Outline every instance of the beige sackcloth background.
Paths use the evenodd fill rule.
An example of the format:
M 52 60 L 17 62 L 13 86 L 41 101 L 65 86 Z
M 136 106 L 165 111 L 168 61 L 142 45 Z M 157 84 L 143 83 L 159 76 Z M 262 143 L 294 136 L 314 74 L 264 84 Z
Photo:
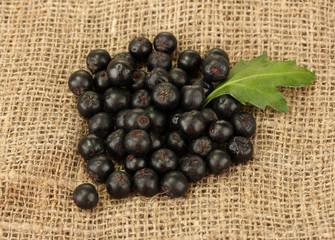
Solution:
M 0 7 L 0 178 L 0 237 L 4 239 L 245 239 L 335 239 L 335 109 L 335 2 L 331 0 L 277 0 L 187 0 L 173 1 L 151 0 L 72 0 L 0 0 Z M 211 47 L 221 47 L 229 53 L 232 65 L 242 59 L 248 60 L 267 51 L 270 59 L 293 60 L 316 73 L 317 77 L 312 86 L 296 89 L 282 88 L 289 105 L 289 113 L 281 113 L 268 109 L 264 112 L 253 107 L 246 107 L 256 116 L 257 130 L 253 140 L 255 148 L 254 158 L 248 164 L 231 168 L 230 172 L 218 177 L 210 176 L 199 183 L 192 185 L 186 197 L 172 200 L 165 196 L 146 198 L 135 195 L 123 200 L 111 200 L 104 185 L 96 184 L 101 199 L 95 209 L 86 211 L 78 209 L 72 201 L 72 191 L 79 183 L 92 182 L 85 170 L 85 163 L 77 151 L 77 142 L 86 133 L 87 123 L 78 114 L 76 108 L 76 97 L 68 90 L 67 79 L 74 70 L 85 69 L 85 59 L 90 49 L 105 48 L 113 55 L 126 49 L 130 40 L 136 36 L 145 36 L 152 40 L 159 31 L 172 31 L 179 41 L 176 56 L 184 49 L 194 49 L 202 54 Z

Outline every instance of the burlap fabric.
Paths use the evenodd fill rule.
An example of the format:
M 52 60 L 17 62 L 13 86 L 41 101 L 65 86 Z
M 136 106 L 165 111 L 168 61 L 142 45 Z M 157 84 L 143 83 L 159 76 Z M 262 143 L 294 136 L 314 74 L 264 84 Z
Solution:
M 60 0 L 0 0 L 0 127 L 0 236 L 5 239 L 223 239 L 335 239 L 335 168 L 334 163 L 335 141 L 335 5 L 333 0 L 298 1 L 246 0 L 211 1 L 111 0 L 70 1 Z M 267 110 L 263 112 L 252 107 L 246 107 L 256 116 L 257 130 L 253 140 L 255 151 L 254 160 L 245 165 L 233 167 L 229 173 L 219 177 L 210 176 L 201 182 L 193 185 L 185 198 L 171 200 L 164 196 L 149 198 L 134 195 L 124 200 L 111 200 L 103 185 L 96 184 L 100 197 L 99 205 L 93 210 L 83 211 L 75 206 L 72 200 L 73 189 L 79 184 L 92 181 L 86 173 L 85 163 L 77 151 L 77 142 L 86 133 L 87 123 L 78 114 L 76 108 L 76 98 L 68 89 L 67 83 L 69 75 L 77 69 L 85 69 L 85 58 L 90 49 L 105 48 L 113 55 L 126 49 L 130 40 L 136 36 L 145 36 L 151 39 L 160 31 L 172 31 L 179 41 L 178 52 L 187 49 L 194 49 L 202 54 L 211 47 L 221 47 L 229 53 L 232 64 L 242 59 L 248 60 L 265 52 L 273 59 L 297 60 L 298 64 L 314 71 L 318 77 L 312 86 L 295 89 L 282 89 L 289 102 L 289 113 L 283 113 Z

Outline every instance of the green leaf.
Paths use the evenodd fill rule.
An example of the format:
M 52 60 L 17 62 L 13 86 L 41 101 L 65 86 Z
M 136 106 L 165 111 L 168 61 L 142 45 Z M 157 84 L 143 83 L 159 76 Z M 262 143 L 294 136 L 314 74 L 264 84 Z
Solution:
M 208 96 L 205 102 L 205 106 L 213 99 L 222 95 L 228 94 L 235 98 L 243 104 L 249 103 L 264 110 L 268 106 L 278 111 L 284 112 L 288 111 L 287 103 L 283 94 L 276 89 L 276 87 L 299 87 L 307 85 L 311 85 L 316 76 L 316 75 L 307 69 L 297 66 L 295 61 L 268 61 L 267 55 L 264 54 L 248 62 L 242 60 L 231 69 L 227 80 L 216 87 Z

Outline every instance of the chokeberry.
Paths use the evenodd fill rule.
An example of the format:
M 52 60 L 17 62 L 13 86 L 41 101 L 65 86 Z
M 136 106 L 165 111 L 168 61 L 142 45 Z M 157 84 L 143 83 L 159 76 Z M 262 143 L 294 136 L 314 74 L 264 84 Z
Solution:
M 256 127 L 256 123 L 254 118 L 250 113 L 244 112 L 238 112 L 234 114 L 231 119 L 231 122 L 234 127 L 235 135 L 239 136 L 250 137 L 254 134 Z
M 103 102 L 99 95 L 96 93 L 92 91 L 87 91 L 80 95 L 80 96 L 77 103 L 77 108 L 81 116 L 82 116 L 85 118 L 89 118 L 98 113 L 102 111 L 103 111 Z
M 232 136 L 234 132 L 234 131 L 233 127 L 231 123 L 225 120 L 219 120 L 217 121 L 212 123 L 209 128 L 209 135 L 211 139 L 215 142 L 219 143 L 223 143 L 230 139 Z
M 245 137 L 239 136 L 234 136 L 227 144 L 227 150 L 233 162 L 237 164 L 240 163 L 245 163 L 252 158 L 253 152 L 253 146 L 249 139 Z
M 137 37 L 131 41 L 128 47 L 128 50 L 135 59 L 135 60 L 142 61 L 146 60 L 149 55 L 151 54 L 152 50 L 152 44 L 147 38 L 141 37 Z
M 128 52 L 123 52 L 119 53 L 115 55 L 113 60 L 116 59 L 123 59 L 129 62 L 127 63 L 131 63 L 130 64 L 134 69 L 136 66 L 136 65 L 134 57 Z
M 160 135 L 157 134 L 153 132 L 150 132 L 151 144 L 151 151 L 149 152 L 154 152 L 159 149 L 162 148 L 163 148 L 164 144 L 164 138 Z
M 185 195 L 189 187 L 189 183 L 186 176 L 183 173 L 179 171 L 171 171 L 164 175 L 164 176 L 161 181 L 162 190 L 171 198 L 176 198 Z
M 123 109 L 125 109 L 129 107 L 130 103 L 130 93 L 126 90 L 119 88 L 113 87 L 105 91 L 104 96 L 104 101 L 105 111 L 109 113 L 116 113 Z
M 155 132 L 160 133 L 166 130 L 165 127 L 166 129 L 167 122 L 165 114 L 160 111 L 157 110 L 150 107 L 145 110 L 148 117 L 149 117 L 151 124 L 151 131 Z
M 138 129 L 147 130 L 151 127 L 151 122 L 149 117 L 145 110 L 140 108 L 132 108 L 134 109 L 130 109 L 125 115 L 124 120 L 125 129 L 130 130 Z
M 151 102 L 151 96 L 148 90 L 142 89 L 140 89 L 133 93 L 132 97 L 130 102 L 132 107 L 135 108 L 145 108 L 149 106 L 150 106 Z
M 173 112 L 170 116 L 169 122 L 171 130 L 172 129 L 173 129 L 177 130 L 178 128 L 178 122 L 179 118 L 183 113 L 180 109 L 178 110 L 177 108 L 177 110 Z
M 166 147 L 176 152 L 182 154 L 186 147 L 186 142 L 182 135 L 179 131 L 171 131 L 173 132 L 169 132 L 166 137 Z
M 144 168 L 139 170 L 135 173 L 133 181 L 136 192 L 143 196 L 147 197 L 151 197 L 155 195 L 159 190 L 159 179 L 158 175 L 153 169 L 149 168 Z
M 161 83 L 159 84 L 153 88 L 152 93 L 152 102 L 153 102 L 155 106 L 162 110 L 171 110 L 175 108 L 178 104 L 180 100 L 180 93 L 177 87 L 170 83 Z
M 109 88 L 112 87 L 112 83 L 109 79 L 107 75 L 106 69 L 101 71 L 97 72 L 94 77 L 94 83 L 95 91 L 101 93 L 102 93 Z
M 125 128 L 125 115 L 128 113 L 129 109 L 124 109 L 120 111 L 116 114 L 115 119 L 115 125 L 117 129 L 121 128 Z
M 205 178 L 207 168 L 206 167 L 206 163 L 200 156 L 193 154 L 188 154 L 182 158 L 180 164 L 180 169 L 188 179 L 191 182 L 195 182 L 200 181 L 204 176 Z
M 176 49 L 177 45 L 177 40 L 173 34 L 169 32 L 162 32 L 155 36 L 153 44 L 156 51 L 166 52 L 166 53 L 170 54 Z
M 111 60 L 111 57 L 107 51 L 102 49 L 91 50 L 87 57 L 86 64 L 87 62 L 87 68 L 94 74 L 105 69 Z
M 127 133 L 124 140 L 124 145 L 127 152 L 136 156 L 142 156 L 147 154 L 151 149 L 151 140 L 150 136 L 146 131 L 138 129 L 136 129 Z
M 186 50 L 181 53 L 178 59 L 178 67 L 182 69 L 188 73 L 194 73 L 198 71 L 201 64 L 201 59 L 200 55 L 196 51 L 190 50 Z
M 189 147 L 192 152 L 203 157 L 207 156 L 210 151 L 211 153 L 213 146 L 211 139 L 207 136 L 203 136 L 192 140 L 190 143 Z
M 126 154 L 124 143 L 125 134 L 126 134 L 125 130 L 123 129 L 117 129 L 117 130 L 113 132 L 107 137 L 106 142 L 107 151 L 115 158 L 119 159 L 124 157 Z
M 173 68 L 168 72 L 169 76 L 169 81 L 173 84 L 179 88 L 187 84 L 188 82 L 188 78 L 187 74 L 183 69 L 179 68 Z
M 178 158 L 176 154 L 172 151 L 171 150 L 166 148 L 163 148 L 156 151 L 151 155 L 150 160 L 150 164 L 155 171 L 162 175 L 166 173 L 167 172 L 174 170 L 178 168 Z
M 144 168 L 148 166 L 148 162 L 146 158 L 141 156 L 128 155 L 125 160 L 124 163 L 125 170 L 130 174 L 132 175 L 138 170 Z
M 107 69 L 107 73 L 108 77 L 110 80 L 112 85 L 117 87 L 130 85 L 132 82 L 132 78 L 133 68 L 129 62 L 123 59 L 115 59 L 108 64 Z
M 186 111 L 195 110 L 201 109 L 204 103 L 205 99 L 205 95 L 203 90 L 200 86 L 192 85 L 186 85 L 182 87 L 181 92 L 181 101 L 180 101 L 182 106 Z
M 155 68 L 159 67 L 164 69 L 167 71 L 169 71 L 172 65 L 172 63 L 170 55 L 164 52 L 160 52 L 156 51 L 158 52 L 152 52 L 149 56 L 147 60 L 147 67 L 149 71 L 150 71 Z
M 146 76 L 145 83 L 147 88 L 151 90 L 157 85 L 161 83 L 168 82 L 169 82 L 169 77 L 168 73 L 165 69 L 161 68 L 155 68 Z
M 100 182 L 105 182 L 110 174 L 114 171 L 114 165 L 112 161 L 107 155 L 101 154 L 102 155 L 95 156 L 89 159 L 88 163 L 87 164 L 87 171 L 88 173 L 95 181 Z
M 220 55 L 224 57 L 227 61 L 229 64 L 229 58 L 227 53 L 223 50 L 219 48 L 213 48 L 208 51 L 206 53 L 203 57 L 203 60 L 205 60 L 209 57 L 213 55 Z
M 230 117 L 241 109 L 241 104 L 235 99 L 229 95 L 222 95 L 215 99 L 213 104 L 213 108 L 217 115 L 218 115 L 219 119 L 223 119 L 228 120 Z
M 206 97 L 214 90 L 214 87 L 212 83 L 210 82 L 208 82 L 202 79 L 192 79 L 190 83 L 191 85 L 195 85 L 200 86 L 203 90 Z
M 201 113 L 200 112 L 196 110 L 191 110 L 193 111 L 183 113 L 179 118 L 178 121 L 178 129 L 186 136 L 190 138 L 195 138 L 201 135 L 204 131 L 206 129 L 205 120 Z
M 230 158 L 228 154 L 224 151 L 220 149 L 216 149 L 209 153 L 206 160 L 207 164 L 209 170 L 216 175 L 218 175 L 228 171 L 230 166 L 232 165 L 231 159 Z
M 103 112 L 96 114 L 92 117 L 89 120 L 88 126 L 90 134 L 94 134 L 103 138 L 105 138 L 113 131 L 114 127 L 114 122 L 112 117 L 110 114 Z
M 206 107 L 208 108 L 202 108 L 200 111 L 202 114 L 205 120 L 206 124 L 207 125 L 218 120 L 217 114 L 210 108 Z
M 99 199 L 98 194 L 96 189 L 92 184 L 88 183 L 85 183 L 78 186 L 77 186 L 73 193 L 73 199 L 75 203 L 79 208 L 84 209 L 90 209 L 94 208 L 97 204 Z
M 105 149 L 105 144 L 103 139 L 93 134 L 89 134 L 85 136 L 79 141 L 78 148 L 79 152 L 83 158 L 87 160 L 88 159 L 94 156 L 104 153 Z
M 89 91 L 93 89 L 93 79 L 92 77 L 87 71 L 83 70 L 79 70 L 71 74 L 70 78 L 69 76 L 68 84 L 69 88 L 74 94 L 79 96 L 80 95 L 87 91 Z
M 229 72 L 229 64 L 225 57 L 224 57 L 220 55 L 212 55 L 205 59 L 202 63 L 202 70 L 204 77 L 205 80 L 209 82 L 220 82 L 225 81 L 227 77 Z
M 107 191 L 113 199 L 114 198 L 119 199 L 127 197 L 131 192 L 132 190 L 132 183 L 131 178 L 126 172 L 118 171 L 113 171 L 109 176 L 106 182 L 106 185 Z
M 138 90 L 146 88 L 146 82 L 147 73 L 141 70 L 137 70 L 139 71 L 134 71 L 132 74 L 132 81 L 130 85 L 128 87 L 130 90 L 134 92 Z

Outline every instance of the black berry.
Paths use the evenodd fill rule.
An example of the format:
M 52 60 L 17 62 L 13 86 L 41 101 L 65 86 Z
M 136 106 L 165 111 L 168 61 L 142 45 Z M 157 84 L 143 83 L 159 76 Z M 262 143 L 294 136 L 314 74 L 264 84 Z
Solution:
M 195 79 L 190 82 L 191 85 L 195 85 L 200 86 L 203 90 L 206 97 L 214 90 L 213 84 L 210 82 L 205 81 L 202 79 Z
M 112 87 L 112 83 L 109 79 L 107 75 L 106 69 L 101 71 L 95 74 L 94 79 L 94 83 L 95 91 L 101 93 L 102 93 L 109 88 Z
M 125 170 L 130 174 L 132 175 L 138 170 L 144 168 L 148 166 L 148 162 L 145 158 L 140 156 L 128 155 L 125 160 L 124 163 Z
M 153 169 L 149 168 L 144 168 L 139 170 L 135 173 L 133 183 L 134 181 L 134 187 L 137 193 L 141 194 L 143 196 L 147 197 L 151 197 L 155 195 L 159 190 L 159 179 L 158 175 Z
M 179 171 L 172 171 L 170 172 L 169 172 L 162 178 L 161 183 L 162 189 L 169 197 L 174 198 L 180 197 L 186 194 L 187 191 L 189 187 L 189 183 L 186 176 L 181 172 Z
M 207 164 L 209 170 L 216 175 L 218 175 L 228 171 L 230 166 L 232 165 L 231 159 L 230 158 L 228 154 L 224 151 L 220 149 L 215 149 L 217 150 L 214 150 L 208 155 L 206 160 Z
M 176 49 L 177 45 L 177 40 L 173 34 L 168 32 L 161 32 L 154 38 L 154 42 L 153 42 L 155 50 L 158 51 L 165 52 L 169 54 L 170 54 Z
M 188 179 L 191 182 L 195 182 L 200 181 L 204 176 L 205 178 L 207 168 L 206 167 L 206 163 L 200 156 L 193 154 L 188 154 L 182 158 L 180 164 L 180 169 Z
M 253 146 L 249 139 L 245 137 L 239 136 L 234 136 L 227 144 L 227 150 L 233 162 L 237 164 L 240 163 L 244 163 L 251 159 L 253 154 Z
M 115 121 L 115 125 L 117 129 L 121 128 L 125 128 L 125 115 L 128 113 L 129 109 L 124 109 L 120 111 L 116 114 Z
M 151 140 L 150 136 L 146 131 L 138 129 L 135 129 L 126 134 L 124 141 L 124 145 L 127 152 L 136 156 L 142 156 L 148 153 L 151 149 Z
M 234 130 L 232 124 L 225 120 L 219 120 L 217 121 L 212 123 L 209 128 L 209 135 L 212 140 L 218 143 L 223 143 L 230 139 L 232 136 L 234 132 Z
M 132 184 L 131 177 L 125 172 L 120 171 L 116 171 L 112 173 L 111 173 L 108 178 L 106 182 L 107 191 L 113 199 L 114 198 L 119 199 L 127 197 L 131 192 L 132 190 Z
M 94 156 L 104 153 L 105 149 L 105 144 L 103 139 L 93 134 L 88 134 L 81 139 L 78 145 L 78 148 L 79 152 L 84 159 L 88 159 Z
M 213 108 L 217 115 L 218 115 L 219 119 L 224 119 L 228 120 L 230 117 L 241 109 L 241 104 L 235 99 L 229 95 L 222 95 L 215 99 L 213 104 Z
M 150 132 L 151 144 L 151 152 L 153 152 L 161 148 L 163 148 L 164 144 L 164 138 L 162 136 L 152 132 Z
M 88 173 L 95 181 L 100 182 L 105 182 L 110 174 L 114 171 L 114 165 L 111 159 L 106 155 L 100 154 L 102 155 L 95 156 L 89 159 L 88 163 L 87 164 L 87 171 Z
M 235 135 L 239 136 L 250 137 L 254 134 L 256 127 L 256 123 L 254 118 L 250 113 L 244 112 L 238 112 L 234 114 L 231 119 L 231 122 L 234 127 Z
M 161 83 L 159 84 L 153 88 L 152 93 L 152 100 L 156 107 L 157 106 L 159 109 L 164 110 L 171 110 L 175 108 L 178 104 L 180 100 L 180 93 L 177 87 L 170 83 Z
M 111 57 L 107 51 L 102 49 L 91 50 L 87 57 L 86 64 L 87 62 L 87 68 L 94 74 L 100 71 L 105 70 L 107 66 L 111 60 Z
M 94 208 L 97 204 L 99 199 L 98 194 L 96 189 L 93 185 L 88 183 L 84 183 L 76 187 L 76 188 L 73 193 L 73 199 L 75 203 L 79 208 L 84 209 L 90 209 Z
M 156 110 L 152 108 L 147 108 L 146 111 L 146 113 L 150 120 L 151 124 L 151 131 L 155 132 L 160 133 L 166 130 L 165 128 L 167 124 L 167 120 L 165 114 L 160 111 Z
M 122 59 L 126 60 L 134 69 L 136 66 L 136 65 L 134 57 L 128 52 L 123 52 L 119 53 L 115 55 L 113 60 L 116 59 Z
M 145 81 L 146 85 L 147 88 L 151 90 L 157 85 L 160 83 L 169 82 L 169 77 L 168 73 L 165 69 L 161 68 L 154 68 L 146 77 Z
M 117 86 L 117 87 L 130 85 L 132 82 L 132 76 L 133 68 L 130 63 L 123 59 L 115 59 L 108 64 L 107 71 L 108 78 L 110 79 L 112 86 Z
M 119 129 L 113 132 L 107 137 L 106 142 L 107 151 L 115 158 L 119 158 L 117 159 L 123 158 L 126 154 L 125 148 L 124 145 L 124 141 L 125 135 L 126 133 L 124 129 Z
M 147 57 L 151 54 L 152 50 L 152 44 L 147 38 L 141 37 L 137 37 L 131 41 L 129 45 L 128 50 L 135 59 L 139 61 L 143 61 L 147 59 Z
M 181 53 L 178 59 L 178 67 L 184 70 L 188 73 L 194 73 L 198 71 L 201 64 L 201 59 L 200 55 L 196 51 L 190 50 L 186 50 Z
M 213 146 L 212 142 L 210 138 L 206 136 L 205 136 L 198 138 L 194 139 L 191 141 L 189 146 L 191 151 L 196 154 L 201 156 L 204 157 L 208 155 L 208 153 L 212 151 Z
M 113 87 L 105 91 L 104 96 L 104 101 L 105 111 L 109 113 L 116 113 L 123 109 L 125 109 L 129 107 L 130 103 L 130 93 L 126 90 L 119 88 Z
M 140 108 L 132 108 L 134 109 L 130 109 L 125 115 L 124 120 L 125 129 L 130 130 L 138 129 L 147 130 L 150 128 L 151 124 L 150 118 L 149 117 L 145 110 Z
M 178 158 L 176 154 L 172 151 L 166 148 L 162 148 L 154 152 L 151 156 L 150 160 L 150 164 L 154 170 L 163 175 L 167 172 L 174 170 L 178 168 Z
M 209 82 L 220 82 L 225 81 L 227 77 L 229 72 L 229 64 L 225 58 L 223 56 L 219 55 L 212 55 L 205 59 L 202 63 L 202 70 L 204 77 L 205 80 Z
M 205 120 L 206 124 L 207 125 L 218 120 L 218 118 L 216 114 L 212 109 L 207 107 L 208 108 L 202 108 L 200 111 L 203 116 Z
M 148 90 L 142 89 L 133 93 L 132 97 L 130 102 L 132 107 L 137 108 L 145 108 L 149 106 L 150 106 L 151 102 L 151 96 Z
M 179 131 L 171 131 L 173 132 L 169 132 L 166 137 L 166 147 L 178 153 L 183 153 L 186 147 L 186 142 L 182 135 Z
M 172 65 L 172 63 L 170 55 L 164 52 L 154 52 L 150 54 L 147 61 L 147 67 L 149 71 L 150 71 L 155 68 L 159 67 L 164 69 L 167 71 L 169 71 Z
M 103 112 L 96 114 L 92 117 L 89 120 L 88 126 L 90 134 L 94 134 L 103 138 L 105 138 L 113 131 L 114 127 L 114 122 L 112 117 L 110 114 Z
M 224 57 L 227 61 L 229 64 L 229 58 L 227 53 L 223 50 L 219 48 L 213 48 L 208 51 L 206 53 L 203 57 L 203 60 L 205 60 L 209 57 L 213 55 L 219 55 Z
M 178 123 L 179 117 L 184 113 L 180 110 L 177 110 L 171 114 L 170 117 L 169 122 L 171 130 L 172 129 L 173 129 L 177 130 L 178 128 Z
M 191 110 L 193 111 L 183 113 L 179 118 L 178 121 L 178 129 L 186 136 L 190 138 L 194 138 L 200 136 L 204 131 L 206 129 L 205 120 L 201 113 L 200 112 L 196 110 Z
M 72 73 L 68 81 L 68 84 L 69 88 L 74 94 L 79 96 L 80 95 L 87 91 L 89 91 L 93 89 L 93 79 L 91 75 L 86 71 L 84 70 L 79 70 L 73 73 Z
M 205 95 L 203 90 L 200 86 L 192 85 L 185 85 L 187 86 L 183 86 L 181 90 L 181 106 L 187 111 L 201 109 L 204 103 L 205 99 Z
M 132 74 L 132 81 L 130 85 L 128 87 L 130 90 L 134 92 L 135 91 L 146 88 L 146 82 L 147 73 L 141 70 L 137 70 L 139 71 L 134 71 Z
M 169 72 L 169 81 L 173 84 L 179 88 L 187 84 L 188 82 L 188 78 L 187 74 L 183 69 L 179 68 L 172 68 Z
M 77 103 L 77 108 L 81 116 L 82 116 L 85 118 L 89 118 L 98 113 L 102 111 L 103 111 L 103 102 L 99 95 L 96 93 L 92 91 L 88 91 L 86 92 L 85 92 L 81 95 L 80 96 Z

